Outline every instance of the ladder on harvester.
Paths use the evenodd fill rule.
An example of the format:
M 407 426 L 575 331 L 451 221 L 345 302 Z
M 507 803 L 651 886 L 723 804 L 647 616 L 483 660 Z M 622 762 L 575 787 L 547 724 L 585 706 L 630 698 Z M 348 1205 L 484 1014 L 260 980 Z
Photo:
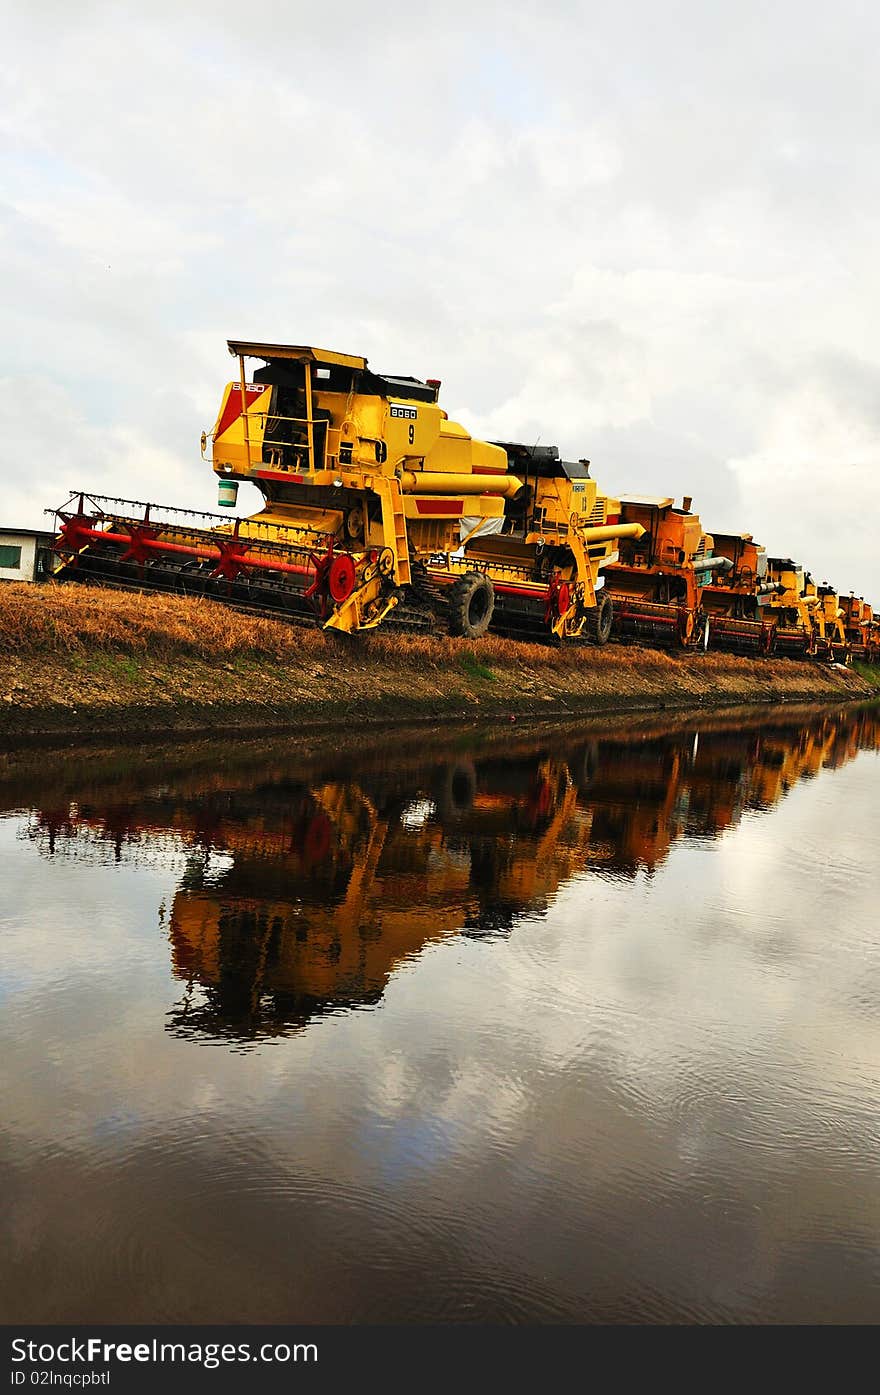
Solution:
M 377 476 L 374 481 L 374 487 L 381 497 L 384 535 L 387 539 L 393 533 L 394 541 L 395 567 L 397 584 L 402 586 L 411 584 L 411 572 L 406 522 L 403 505 L 403 497 L 397 480 Z

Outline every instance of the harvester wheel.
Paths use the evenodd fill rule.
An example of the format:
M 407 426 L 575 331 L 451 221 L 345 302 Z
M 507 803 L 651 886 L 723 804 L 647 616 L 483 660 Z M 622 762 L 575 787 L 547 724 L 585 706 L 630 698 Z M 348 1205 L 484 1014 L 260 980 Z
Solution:
M 494 609 L 494 588 L 490 579 L 481 573 L 473 571 L 466 573 L 455 581 L 449 591 L 449 630 L 452 635 L 475 639 L 485 634 L 489 627 Z
M 460 761 L 443 768 L 435 783 L 435 804 L 440 818 L 466 814 L 472 808 L 477 790 L 477 779 L 476 768 L 471 761 Z
M 595 644 L 600 645 L 606 644 L 610 637 L 613 623 L 614 613 L 612 598 L 608 593 L 602 593 L 597 597 L 596 606 L 587 612 L 587 631 Z

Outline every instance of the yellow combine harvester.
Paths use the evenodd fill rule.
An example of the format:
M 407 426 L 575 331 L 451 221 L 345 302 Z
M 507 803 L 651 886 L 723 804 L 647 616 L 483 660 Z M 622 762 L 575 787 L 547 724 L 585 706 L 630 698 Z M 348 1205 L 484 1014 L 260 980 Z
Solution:
M 719 571 L 702 589 L 702 606 L 709 616 L 709 647 L 737 653 L 767 655 L 773 651 L 775 640 L 775 625 L 767 621 L 764 610 L 766 598 L 776 588 L 767 579 L 767 551 L 748 533 L 713 533 L 713 546 L 715 555 L 729 559 L 730 569 Z
M 641 532 L 627 537 L 617 559 L 607 565 L 607 584 L 615 609 L 615 630 L 622 635 L 631 635 L 684 648 L 706 647 L 708 640 L 708 620 L 702 604 L 703 589 L 713 575 L 731 570 L 729 558 L 713 556 L 713 538 L 703 531 L 699 516 L 691 512 L 691 499 L 687 496 L 679 509 L 671 497 L 632 495 L 621 497 L 621 517 L 625 523 L 637 526 Z
M 374 628 L 391 615 L 412 626 L 446 622 L 452 633 L 477 638 L 491 626 L 563 638 L 589 634 L 602 643 L 611 631 L 610 604 L 601 591 L 600 569 L 616 555 L 619 539 L 641 537 L 640 525 L 621 523 L 619 505 L 598 490 L 585 462 L 563 463 L 555 450 L 477 441 L 438 406 L 439 381 L 373 374 L 362 357 L 300 346 L 229 341 L 239 366 L 239 381 L 228 383 L 211 437 L 211 463 L 219 478 L 219 506 L 234 509 L 240 482 L 253 482 L 264 495 L 264 508 L 248 519 L 202 514 L 77 494 L 59 511 L 58 576 L 214 596 L 254 610 L 316 615 L 325 628 L 348 632 Z M 245 360 L 263 362 L 248 381 Z
M 777 653 L 793 657 L 812 656 L 816 654 L 816 632 L 812 617 L 813 610 L 818 603 L 815 585 L 810 576 L 799 563 L 790 558 L 770 557 L 767 564 L 767 582 L 771 589 L 767 597 L 765 615 L 775 624 L 774 647 Z
M 875 661 L 880 651 L 880 626 L 875 618 L 871 604 L 851 593 L 848 597 L 841 597 L 844 629 L 852 658 L 860 660 Z
M 811 614 L 816 635 L 816 651 L 819 656 L 835 662 L 846 663 L 850 658 L 850 647 L 846 633 L 844 610 L 840 602 L 840 598 L 832 586 L 824 584 L 816 588 L 817 603 L 813 608 Z

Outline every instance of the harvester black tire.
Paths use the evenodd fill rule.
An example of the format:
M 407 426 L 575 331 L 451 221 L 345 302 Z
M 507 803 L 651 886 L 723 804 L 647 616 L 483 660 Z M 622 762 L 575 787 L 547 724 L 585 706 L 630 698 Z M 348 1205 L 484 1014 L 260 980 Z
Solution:
M 477 790 L 477 775 L 475 765 L 469 761 L 460 761 L 443 768 L 435 782 L 435 804 L 440 817 L 452 817 L 464 815 L 470 811 L 473 805 Z
M 610 595 L 603 593 L 597 597 L 596 607 L 590 609 L 587 615 L 586 632 L 596 645 L 604 645 L 609 641 L 613 625 L 614 615 L 613 601 Z
M 449 627 L 450 634 L 475 640 L 485 634 L 489 627 L 494 609 L 494 588 L 490 579 L 480 572 L 468 572 L 454 582 L 450 589 L 448 601 Z

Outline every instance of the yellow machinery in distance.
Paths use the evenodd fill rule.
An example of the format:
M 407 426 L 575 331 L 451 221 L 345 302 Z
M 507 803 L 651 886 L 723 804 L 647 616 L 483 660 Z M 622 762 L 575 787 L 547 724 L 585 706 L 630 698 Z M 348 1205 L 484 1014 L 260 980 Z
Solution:
M 608 583 L 616 610 L 616 631 L 684 648 L 706 647 L 708 637 L 707 616 L 702 605 L 702 591 L 712 575 L 729 571 L 732 564 L 727 557 L 712 555 L 713 538 L 704 532 L 699 516 L 691 511 L 692 498 L 686 497 L 677 509 L 671 497 L 633 495 L 621 497 L 621 516 L 625 522 L 639 524 L 642 531 L 622 547 L 619 558 L 608 569 Z
M 850 656 L 850 647 L 844 623 L 845 614 L 838 595 L 832 586 L 825 583 L 816 588 L 817 602 L 812 611 L 811 616 L 816 634 L 817 651 L 821 657 L 830 659 L 837 662 L 846 663 Z
M 793 559 L 781 557 L 768 557 L 767 562 L 767 583 L 770 589 L 767 596 L 765 614 L 775 624 L 774 639 L 776 652 L 791 656 L 815 655 L 816 650 L 816 636 L 811 612 L 818 602 L 815 585 L 803 567 Z

